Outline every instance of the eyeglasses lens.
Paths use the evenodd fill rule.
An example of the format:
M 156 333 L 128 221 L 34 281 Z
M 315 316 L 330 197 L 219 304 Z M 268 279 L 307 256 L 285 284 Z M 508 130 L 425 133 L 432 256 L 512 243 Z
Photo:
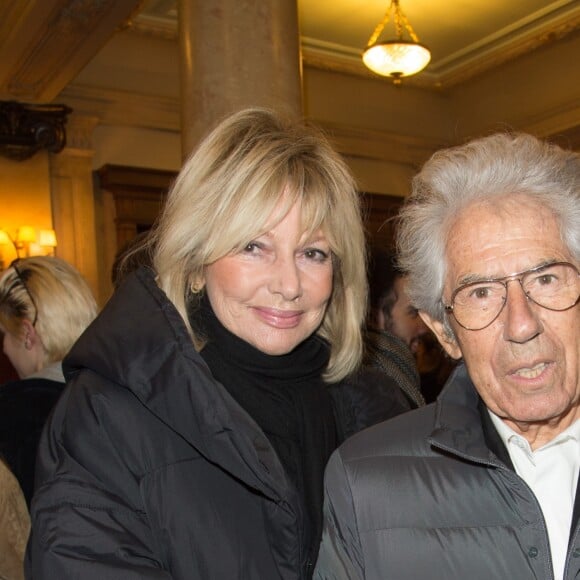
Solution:
M 456 291 L 453 301 L 453 313 L 458 323 L 468 329 L 475 330 L 484 328 L 493 322 L 503 308 L 507 298 L 508 282 L 517 280 L 528 298 L 535 303 L 544 308 L 555 311 L 561 311 L 569 309 L 578 302 L 580 295 L 580 278 L 577 270 L 572 264 L 564 263 L 557 263 L 531 270 L 518 275 L 498 280 L 477 282 L 465 285 Z

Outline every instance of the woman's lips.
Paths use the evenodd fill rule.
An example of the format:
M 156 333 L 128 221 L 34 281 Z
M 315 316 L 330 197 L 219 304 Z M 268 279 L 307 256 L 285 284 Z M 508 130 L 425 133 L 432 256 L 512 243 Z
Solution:
M 299 324 L 303 313 L 303 311 L 274 309 L 270 308 L 264 308 L 256 307 L 254 310 L 262 321 L 271 326 L 282 329 L 294 328 Z

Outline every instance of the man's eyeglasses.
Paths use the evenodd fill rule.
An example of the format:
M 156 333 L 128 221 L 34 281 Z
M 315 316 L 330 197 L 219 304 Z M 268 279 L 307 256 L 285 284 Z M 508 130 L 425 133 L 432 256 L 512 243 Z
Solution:
M 23 287 L 29 298 L 34 308 L 35 313 L 32 325 L 34 327 L 37 321 L 38 317 L 38 309 L 35 301 L 26 283 L 25 278 L 20 270 L 17 265 L 19 261 L 18 257 L 17 259 L 12 262 L 11 266 L 14 270 L 17 276 L 19 284 Z M 10 290 L 10 291 L 14 288 L 14 284 Z
M 452 294 L 450 305 L 443 304 L 446 311 L 454 316 L 459 325 L 468 330 L 480 330 L 486 328 L 499 316 L 507 301 L 507 291 L 509 282 L 517 280 L 528 299 L 546 309 L 554 311 L 565 311 L 576 305 L 580 298 L 580 275 L 578 270 L 573 264 L 566 262 L 556 262 L 504 277 L 479 281 L 465 284 L 457 288 Z

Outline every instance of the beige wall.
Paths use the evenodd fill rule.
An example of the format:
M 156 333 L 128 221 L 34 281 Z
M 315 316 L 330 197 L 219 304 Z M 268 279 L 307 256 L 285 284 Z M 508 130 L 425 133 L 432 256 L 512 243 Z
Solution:
M 526 131 L 542 136 L 552 136 L 571 127 L 577 127 L 580 121 L 580 89 L 578 60 L 580 53 L 580 35 L 570 35 L 557 42 L 531 51 L 518 58 L 453 89 L 452 96 L 452 107 L 455 131 L 458 137 L 465 138 L 495 130 L 510 128 Z
M 93 143 L 95 154 L 93 160 L 93 169 L 97 170 L 105 165 L 110 164 L 159 169 L 166 170 L 177 170 L 181 163 L 181 149 L 180 136 L 177 131 L 162 131 L 146 128 L 106 125 L 101 125 L 94 130 Z

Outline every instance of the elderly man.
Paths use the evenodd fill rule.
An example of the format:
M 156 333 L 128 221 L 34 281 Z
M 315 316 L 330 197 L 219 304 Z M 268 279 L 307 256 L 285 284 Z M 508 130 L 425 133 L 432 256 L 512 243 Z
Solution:
M 414 181 L 414 190 L 402 213 L 399 240 L 400 262 L 409 273 L 409 296 L 450 356 L 463 360 L 435 403 L 369 429 L 348 440 L 331 458 L 326 475 L 325 529 L 315 577 L 319 579 L 364 580 L 416 579 L 467 580 L 580 579 L 580 501 L 577 483 L 580 459 L 580 192 L 580 157 L 526 135 L 497 134 L 434 155 Z

